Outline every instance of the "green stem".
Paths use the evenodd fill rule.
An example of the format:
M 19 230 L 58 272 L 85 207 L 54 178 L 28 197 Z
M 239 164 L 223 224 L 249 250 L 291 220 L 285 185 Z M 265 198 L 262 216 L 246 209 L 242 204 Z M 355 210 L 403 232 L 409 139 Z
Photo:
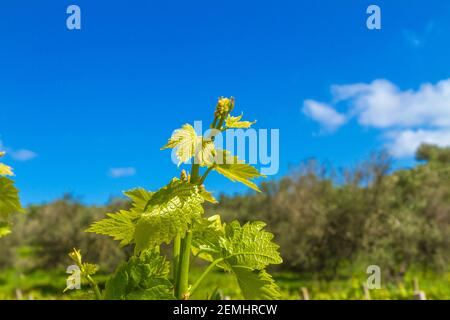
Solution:
M 190 182 L 194 184 L 197 182 L 199 175 L 199 164 L 192 163 L 191 174 Z
M 179 234 L 175 237 L 174 241 L 173 250 L 173 277 L 176 281 L 178 272 L 179 261 L 181 246 L 181 235 Z
M 177 299 L 189 299 L 189 273 L 192 235 L 192 231 L 188 230 L 184 238 L 179 240 L 176 237 L 174 244 L 174 275 L 176 275 L 175 280 L 175 295 Z M 212 167 L 208 168 L 204 174 L 200 179 L 200 166 L 193 161 L 190 176 L 190 183 L 201 185 L 204 181 L 209 173 L 212 169 Z M 216 127 L 217 117 L 215 117 L 212 127 L 214 128 L 220 128 L 224 121 L 223 116 Z
M 212 122 L 211 128 L 215 128 L 217 120 L 218 119 L 216 115 L 214 118 L 213 124 Z
M 201 185 L 203 184 L 206 178 L 213 168 L 213 166 L 212 166 L 208 168 L 200 179 L 199 183 L 197 184 Z
M 224 118 L 221 118 L 219 121 L 218 125 L 217 125 L 216 129 L 221 130 L 222 126 L 224 122 Z
M 196 290 L 200 284 L 209 272 L 220 262 L 224 260 L 224 258 L 219 258 L 221 259 L 217 259 L 210 264 L 204 271 L 191 288 L 191 289 L 189 292 L 190 295 L 193 295 Z
M 98 286 L 94 279 L 90 276 L 89 275 L 86 277 L 89 283 L 94 291 L 95 295 L 97 299 L 98 300 L 102 300 L 103 298 L 100 291 Z
M 188 290 L 189 284 L 189 273 L 191 248 L 192 234 L 191 230 L 187 230 L 185 237 L 181 241 L 179 260 L 177 271 L 177 277 L 175 283 L 175 294 L 178 299 L 187 299 Z M 192 163 L 191 175 L 190 182 L 194 184 L 198 183 L 199 175 L 199 164 Z
M 188 288 L 189 284 L 188 282 L 189 274 L 189 266 L 191 246 L 192 236 L 192 232 L 187 230 L 185 238 L 182 241 L 181 251 L 180 258 L 178 273 L 178 285 L 175 292 L 177 299 L 187 299 Z

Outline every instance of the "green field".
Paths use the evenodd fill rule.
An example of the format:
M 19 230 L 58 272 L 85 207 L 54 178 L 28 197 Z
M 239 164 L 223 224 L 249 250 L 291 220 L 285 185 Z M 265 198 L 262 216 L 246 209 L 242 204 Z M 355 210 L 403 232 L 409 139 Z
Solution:
M 61 291 L 65 288 L 66 275 L 63 270 L 59 271 L 35 271 L 27 274 L 19 273 L 14 270 L 3 270 L 0 275 L 0 299 L 89 299 L 93 298 L 87 286 L 83 286 L 86 290 L 76 290 L 65 294 Z M 310 276 L 306 278 L 296 274 L 283 272 L 284 273 L 274 273 L 276 281 L 282 289 L 283 299 L 303 299 L 300 292 L 302 287 L 307 288 L 311 300 L 318 300 L 348 299 L 359 300 L 365 299 L 363 288 L 364 279 L 353 278 L 329 281 L 322 281 Z M 427 299 L 437 300 L 442 299 L 450 299 L 450 273 L 438 276 L 432 274 L 408 275 L 401 281 L 392 281 L 382 284 L 382 288 L 377 290 L 370 290 L 370 299 L 398 299 L 403 300 L 414 299 L 414 278 L 419 279 L 420 289 L 425 292 Z M 205 281 L 205 286 L 191 299 L 203 299 L 208 296 L 217 288 L 223 298 L 236 299 L 242 298 L 240 291 L 233 277 L 222 272 L 217 271 L 210 274 Z M 97 278 L 102 285 L 108 276 L 98 274 Z M 194 269 L 193 275 L 195 279 L 200 273 L 200 269 Z

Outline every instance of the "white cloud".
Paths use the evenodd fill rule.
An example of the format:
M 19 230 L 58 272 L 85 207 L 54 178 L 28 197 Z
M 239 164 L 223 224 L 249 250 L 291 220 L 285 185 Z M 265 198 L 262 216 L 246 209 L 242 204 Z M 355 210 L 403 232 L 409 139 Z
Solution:
M 426 130 L 420 129 L 418 130 L 406 130 L 395 132 L 396 131 L 388 132 L 386 135 L 389 141 L 388 144 L 389 148 L 394 156 L 399 157 L 405 157 L 413 155 L 417 149 L 422 143 L 426 143 L 433 144 L 440 146 L 450 146 L 450 129 L 442 130 Z
M 30 150 L 25 149 L 22 149 L 18 150 L 12 150 L 10 154 L 12 158 L 18 161 L 28 161 L 33 159 L 38 156 L 37 155 L 36 153 Z
M 4 145 L 2 140 L 0 140 L 0 151 L 4 151 L 15 160 L 24 162 L 27 161 L 31 160 L 37 157 L 37 153 L 34 152 L 30 150 L 25 149 L 21 149 L 17 150 L 7 147 Z
M 336 112 L 336 104 L 343 103 L 348 107 L 345 115 L 340 114 L 344 119 L 354 117 L 361 126 L 375 128 L 381 130 L 392 153 L 398 157 L 411 156 L 419 145 L 424 142 L 446 146 L 450 145 L 450 79 L 443 80 L 435 84 L 426 83 L 421 85 L 417 90 L 402 90 L 388 80 L 378 79 L 369 84 L 361 83 L 346 85 L 336 85 L 332 87 L 333 105 L 325 105 L 329 114 Z M 305 113 L 310 117 L 322 124 L 321 119 L 311 114 Z M 311 100 L 306 100 L 304 104 L 324 104 Z
M 450 127 L 450 79 L 446 79 L 436 84 L 422 84 L 418 90 L 408 90 L 402 91 L 392 83 L 386 80 L 376 80 L 369 84 L 357 84 L 338 86 L 333 86 L 332 90 L 335 98 L 338 101 L 346 100 L 349 104 L 352 115 L 357 115 L 358 121 L 361 125 L 379 128 L 400 127 L 408 128 L 413 127 L 429 126 L 442 127 Z
M 328 131 L 333 131 L 345 123 L 346 117 L 338 112 L 329 105 L 311 100 L 305 100 L 304 102 L 302 111 L 309 117 L 318 122 Z
M 113 178 L 117 178 L 134 176 L 136 173 L 136 169 L 132 167 L 125 167 L 121 168 L 111 168 L 109 171 L 109 176 Z

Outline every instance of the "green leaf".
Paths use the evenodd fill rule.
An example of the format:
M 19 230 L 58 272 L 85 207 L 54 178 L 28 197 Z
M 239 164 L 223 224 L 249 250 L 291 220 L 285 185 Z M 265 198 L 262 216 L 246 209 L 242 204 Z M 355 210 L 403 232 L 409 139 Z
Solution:
M 134 242 L 134 237 L 137 219 L 142 215 L 149 201 L 154 194 L 141 188 L 137 188 L 123 193 L 132 201 L 132 210 L 121 210 L 116 213 L 107 213 L 108 218 L 103 219 L 92 224 L 86 231 L 113 237 L 114 240 L 120 241 L 120 245 L 124 246 Z
M 249 121 L 240 121 L 243 115 L 242 113 L 241 115 L 236 117 L 229 115 L 228 116 L 225 120 L 225 126 L 228 128 L 250 128 L 256 121 L 251 122 Z
M 14 182 L 10 179 L 5 177 L 0 177 L 0 238 L 10 233 L 10 220 L 12 213 L 23 212 L 21 205 L 19 200 L 18 191 L 14 186 Z
M 103 295 L 105 299 L 110 300 L 117 300 L 124 299 L 126 295 L 129 280 L 129 276 L 127 272 L 127 264 L 125 263 L 118 268 L 113 276 L 107 281 L 105 285 L 105 289 Z
M 124 193 L 132 202 L 132 206 L 135 210 L 134 211 L 140 212 L 144 212 L 146 205 L 153 195 L 153 193 L 146 190 L 142 188 L 137 188 L 124 192 Z
M 113 300 L 124 299 L 136 300 L 147 299 L 174 299 L 172 285 L 167 278 L 169 273 L 169 263 L 155 251 L 149 250 L 144 252 L 139 256 L 132 256 L 129 261 L 119 266 L 114 275 L 106 282 L 104 294 L 104 298 Z
M 225 265 L 221 264 L 225 269 L 230 270 L 234 266 L 244 266 L 260 270 L 265 268 L 271 264 L 278 264 L 282 263 L 282 259 L 279 253 L 279 246 L 273 242 L 273 234 L 264 230 L 266 223 L 258 221 L 249 222 L 242 226 L 238 221 L 234 221 L 229 224 L 221 224 L 219 215 L 206 219 L 199 219 L 194 226 L 194 235 L 193 239 L 194 253 L 203 252 L 209 254 L 207 261 L 212 261 L 218 259 L 224 259 Z
M 232 270 L 236 277 L 243 296 L 248 300 L 275 300 L 281 298 L 281 294 L 279 288 L 275 283 L 272 277 L 264 270 L 252 270 L 251 268 L 245 267 L 235 266 Z
M 93 275 L 98 271 L 99 267 L 98 265 L 89 263 L 84 263 L 83 260 L 81 253 L 81 250 L 74 248 L 68 255 L 76 264 L 79 267 L 82 274 L 85 277 L 92 275 Z
M 114 240 L 120 241 L 120 245 L 124 246 L 133 242 L 135 233 L 136 223 L 135 221 L 139 218 L 139 214 L 135 211 L 120 210 L 119 212 L 115 213 L 107 213 L 108 218 L 103 219 L 99 221 L 93 223 L 86 231 L 98 234 L 107 235 L 113 237 Z
M 82 270 L 85 276 L 90 276 L 96 274 L 99 269 L 99 266 L 95 264 L 89 263 L 83 263 L 83 267 Z
M 218 202 L 213 195 L 213 194 L 202 187 L 201 189 L 200 187 L 200 195 L 202 196 L 205 201 L 215 204 L 219 203 Z
M 126 296 L 126 300 L 175 300 L 175 298 L 172 291 L 170 287 L 163 285 L 159 285 L 148 289 L 142 289 L 134 291 L 130 293 Z
M 10 214 L 23 211 L 22 207 L 21 207 L 18 195 L 18 190 L 14 187 L 14 183 L 11 179 L 4 177 L 0 177 L 0 217 L 7 218 Z
M 151 248 L 161 244 L 164 242 L 168 243 L 178 234 L 186 231 L 194 218 L 200 216 L 203 212 L 202 204 L 205 200 L 200 194 L 198 186 L 192 184 L 186 181 L 182 181 L 174 178 L 167 186 L 162 188 L 155 193 L 151 193 L 142 189 L 135 189 L 124 193 L 133 201 L 131 210 L 122 210 L 116 213 L 111 213 L 107 214 L 108 218 L 93 223 L 87 231 L 110 236 L 119 241 L 122 246 L 132 243 L 136 244 L 136 252 Z
M 244 266 L 259 270 L 264 268 L 271 264 L 278 264 L 282 263 L 282 259 L 279 253 L 279 246 L 272 241 L 274 237 L 272 233 L 263 230 L 266 225 L 264 222 L 257 221 L 255 222 L 249 222 L 242 226 L 240 225 L 238 221 L 233 221 L 233 222 L 225 226 L 225 238 L 221 240 L 221 246 L 229 257 L 225 261 L 231 266 Z
M 135 238 L 137 252 L 165 243 L 170 243 L 176 235 L 185 233 L 188 228 L 192 223 L 194 219 L 200 217 L 203 212 L 202 204 L 204 200 L 200 194 L 197 186 L 188 182 L 176 179 L 173 179 L 167 186 L 156 192 L 147 204 L 147 209 L 137 222 L 134 238 Z
M 279 289 L 265 269 L 269 264 L 278 264 L 282 262 L 279 252 L 279 246 L 273 242 L 273 235 L 264 230 L 265 223 L 261 222 L 250 222 L 242 226 L 236 220 L 229 225 L 221 224 L 220 217 L 214 216 L 208 219 L 199 219 L 194 226 L 194 235 L 192 243 L 194 256 L 195 255 L 209 262 L 216 262 L 218 267 L 231 272 L 235 275 L 241 288 L 243 294 L 246 299 L 279 299 Z
M 161 148 L 161 150 L 169 148 L 176 148 L 176 155 L 179 161 L 178 165 L 188 162 L 195 154 L 196 148 L 198 141 L 198 137 L 196 133 L 194 128 L 189 124 L 185 124 L 179 129 L 175 130 L 173 134 L 166 145 Z
M 260 173 L 259 173 L 257 169 L 249 165 L 244 163 L 235 156 L 231 156 L 228 151 L 221 150 L 221 158 L 216 157 L 216 164 L 214 164 L 213 169 L 219 173 L 223 175 L 229 179 L 234 182 L 238 181 L 259 192 L 260 190 L 255 183 L 250 180 L 260 177 L 266 177 Z
M 205 139 L 201 136 L 197 136 L 194 128 L 190 124 L 185 124 L 182 128 L 175 130 L 173 134 L 166 145 L 161 148 L 161 150 L 171 148 L 176 149 L 176 155 L 179 161 L 178 166 L 182 163 L 187 163 L 190 159 L 194 157 L 194 163 L 204 166 L 210 166 L 213 164 L 215 153 L 215 149 L 214 142 L 210 139 Z
M 195 152 L 195 156 L 194 163 L 198 164 L 202 166 L 212 166 L 214 163 L 215 156 L 216 152 L 214 142 L 210 140 L 203 140 L 203 137 L 199 137 L 200 141 L 198 145 L 199 146 L 201 145 L 201 149 L 200 146 Z
M 220 242 L 225 236 L 225 229 L 223 224 L 222 226 L 220 215 L 214 215 L 213 217 L 197 219 L 194 224 L 193 228 L 192 251 L 194 255 L 211 262 L 216 259 L 221 257 L 221 251 Z

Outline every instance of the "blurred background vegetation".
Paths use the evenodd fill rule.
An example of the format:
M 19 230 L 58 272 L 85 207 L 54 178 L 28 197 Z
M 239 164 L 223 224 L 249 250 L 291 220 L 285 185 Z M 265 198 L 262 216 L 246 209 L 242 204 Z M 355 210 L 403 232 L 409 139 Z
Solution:
M 266 221 L 269 230 L 275 233 L 284 261 L 274 272 L 285 298 L 304 298 L 305 289 L 311 299 L 367 299 L 369 294 L 373 299 L 413 299 L 413 280 L 432 299 L 450 299 L 450 148 L 440 148 L 430 145 L 422 145 L 417 152 L 418 165 L 408 169 L 394 170 L 392 159 L 383 152 L 373 154 L 369 159 L 352 168 L 340 170 L 309 160 L 292 169 L 290 174 L 277 181 L 262 182 L 263 193 L 220 197 L 220 205 L 209 205 L 206 210 L 207 215 L 222 214 L 224 222 L 237 219 L 243 222 L 250 220 Z M 67 195 L 61 199 L 48 204 L 28 206 L 27 213 L 16 217 L 12 234 L 0 240 L 0 299 L 31 298 L 89 298 L 81 291 L 62 294 L 65 284 L 65 269 L 70 263 L 67 253 L 74 247 L 80 248 L 86 261 L 99 264 L 104 275 L 112 270 L 128 255 L 112 239 L 83 232 L 92 222 L 101 219 L 107 212 L 114 212 L 130 205 L 123 199 L 113 199 L 107 206 L 87 206 L 73 196 Z M 230 277 L 217 271 L 209 277 L 207 289 L 193 298 L 203 298 L 218 288 L 224 296 L 239 298 L 239 292 Z M 377 265 L 381 267 L 382 289 L 364 292 L 362 286 L 367 278 L 366 269 L 368 265 Z M 106 276 L 99 275 L 100 281 L 104 281 Z M 201 265 L 193 267 L 200 271 Z

